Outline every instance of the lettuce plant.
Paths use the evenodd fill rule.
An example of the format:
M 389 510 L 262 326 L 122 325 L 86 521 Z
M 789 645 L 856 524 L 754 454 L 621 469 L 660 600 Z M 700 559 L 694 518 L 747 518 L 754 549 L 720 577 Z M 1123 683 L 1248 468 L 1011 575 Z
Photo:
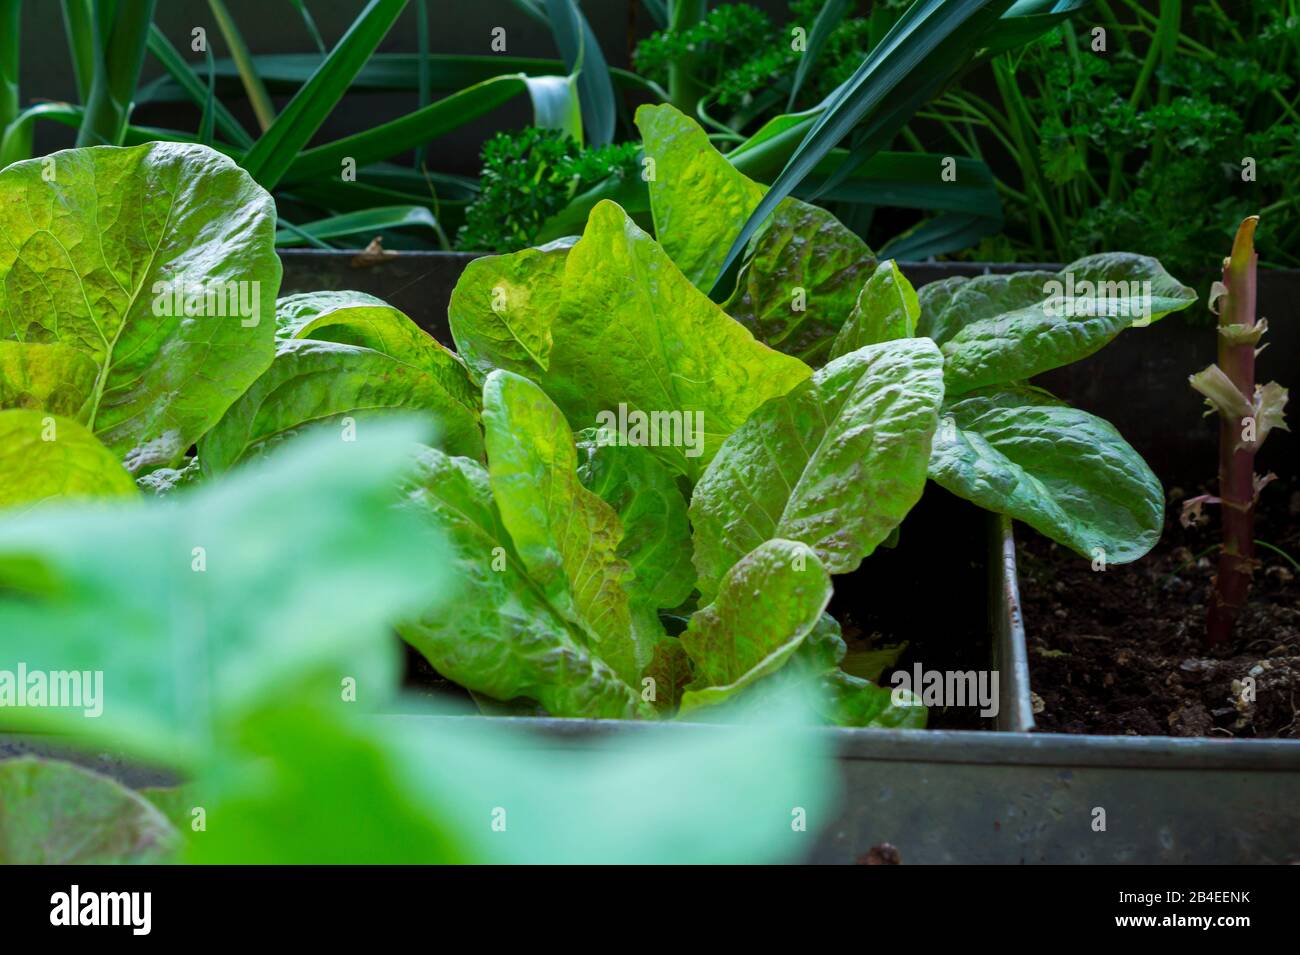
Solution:
M 1111 425 L 1027 383 L 1032 376 L 1088 356 L 1130 326 L 1143 326 L 1190 304 L 1195 296 L 1148 257 L 1113 252 L 1080 260 L 1060 271 L 950 279 L 915 291 L 894 261 L 879 262 L 854 234 L 823 210 L 788 197 L 751 242 L 734 291 L 718 306 L 707 295 L 723 257 L 765 192 L 711 148 L 703 129 L 670 106 L 640 109 L 655 235 L 652 239 L 611 201 L 595 206 L 580 237 L 470 263 L 453 294 L 448 314 L 458 350 L 484 391 L 487 466 L 438 457 L 411 500 L 444 525 L 461 523 L 470 509 L 438 497 L 449 473 L 473 492 L 480 531 L 466 532 L 461 564 L 481 582 L 469 597 L 477 634 L 438 614 L 402 631 L 440 669 L 477 692 L 578 707 L 569 715 L 645 716 L 638 702 L 696 719 L 720 703 L 732 709 L 782 683 L 802 684 L 826 718 L 858 725 L 915 725 L 918 708 L 896 705 L 885 691 L 838 669 L 844 646 L 824 610 L 832 575 L 851 572 L 896 532 L 930 480 L 987 509 L 1015 517 L 1101 565 L 1138 559 L 1154 545 L 1163 524 L 1163 492 L 1153 473 Z M 666 422 L 674 412 L 703 414 L 705 438 L 696 458 L 671 442 L 639 441 L 595 427 L 616 406 Z M 518 584 L 492 586 L 491 548 L 501 549 L 503 572 L 527 577 L 544 613 L 519 613 Z M 657 520 L 632 534 L 637 489 Z M 619 545 L 607 534 L 615 519 L 629 518 Z M 685 629 L 672 636 L 661 622 L 685 619 Z M 683 552 L 691 553 L 694 574 L 681 573 Z
M 54 155 L 52 180 L 33 162 L 0 173 L 0 210 L 17 240 L 0 253 L 2 429 L 33 447 L 51 421 L 60 435 L 22 478 L 0 470 L 10 504 L 66 493 L 131 494 L 130 475 L 155 494 L 190 496 L 192 484 L 222 486 L 237 472 L 309 426 L 332 427 L 345 444 L 367 432 L 378 415 L 420 415 L 438 431 L 400 483 L 399 507 L 437 530 L 456 580 L 456 600 L 400 615 L 398 633 L 486 707 L 570 717 L 733 719 L 787 692 L 802 694 L 823 720 L 850 725 L 923 726 L 925 709 L 839 667 L 847 649 L 828 608 L 835 575 L 851 572 L 894 535 L 931 480 L 985 508 L 1018 518 L 1095 561 L 1135 560 L 1161 532 L 1162 491 L 1151 471 L 1110 425 L 1026 383 L 1031 376 L 1091 354 L 1122 331 L 1187 306 L 1195 297 L 1152 260 L 1124 253 L 1089 257 L 1056 272 L 953 279 L 915 291 L 895 261 L 882 261 L 828 212 L 786 197 L 750 242 L 735 286 L 719 305 L 708 293 L 723 259 L 766 192 L 719 155 L 695 122 L 666 105 L 640 110 L 654 236 L 611 200 L 596 204 L 578 237 L 469 263 L 449 302 L 453 354 L 380 299 L 348 291 L 280 298 L 269 197 L 246 174 L 202 146 L 98 148 Z M 206 290 L 262 280 L 246 314 L 208 314 Z

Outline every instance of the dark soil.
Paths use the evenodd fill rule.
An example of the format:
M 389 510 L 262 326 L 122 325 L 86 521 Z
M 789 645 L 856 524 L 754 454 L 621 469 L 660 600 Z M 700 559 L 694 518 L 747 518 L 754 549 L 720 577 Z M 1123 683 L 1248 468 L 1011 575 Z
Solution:
M 1219 533 L 1217 509 L 1208 507 L 1206 524 L 1185 528 L 1179 522 L 1182 500 L 1194 492 L 1172 488 L 1163 539 L 1146 559 L 1093 572 L 1090 562 L 1017 524 L 1019 572 L 1038 729 L 1049 732 L 1137 735 L 1300 738 L 1300 583 L 1292 563 L 1272 550 L 1259 547 L 1250 603 L 1239 619 L 1232 641 L 1211 651 L 1204 643 L 1206 608 L 1215 569 Z M 1300 480 L 1275 481 L 1261 493 L 1254 536 L 1300 559 Z M 1248 678 L 1254 680 L 1254 699 L 1250 700 Z

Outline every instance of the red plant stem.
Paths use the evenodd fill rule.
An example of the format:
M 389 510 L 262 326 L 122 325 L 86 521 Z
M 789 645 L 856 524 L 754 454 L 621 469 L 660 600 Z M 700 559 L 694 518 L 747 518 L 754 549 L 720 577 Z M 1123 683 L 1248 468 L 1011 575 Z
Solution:
M 1229 639 L 1237 617 L 1247 600 L 1254 563 L 1254 443 L 1242 447 L 1243 422 L 1221 413 L 1219 477 L 1223 539 L 1214 591 L 1211 598 L 1207 624 L 1207 643 L 1213 646 Z M 1257 256 L 1252 241 L 1258 217 L 1249 217 L 1239 227 L 1230 257 L 1224 261 L 1223 284 L 1228 288 L 1220 310 L 1220 325 L 1255 325 Z M 1218 365 L 1247 400 L 1253 400 L 1255 381 L 1255 343 L 1248 341 L 1234 344 L 1232 339 L 1220 334 L 1218 344 Z

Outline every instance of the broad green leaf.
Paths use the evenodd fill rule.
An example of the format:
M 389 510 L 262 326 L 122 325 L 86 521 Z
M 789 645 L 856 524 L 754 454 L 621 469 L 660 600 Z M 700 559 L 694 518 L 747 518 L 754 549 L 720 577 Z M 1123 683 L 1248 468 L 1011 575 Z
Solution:
M 925 727 L 927 720 L 927 708 L 909 691 L 900 691 L 905 699 L 913 702 L 903 705 L 895 705 L 892 700 L 893 690 L 849 674 L 839 669 L 835 669 L 818 678 L 816 690 L 812 697 L 815 709 L 828 721 L 838 726 L 921 729 Z
M 756 237 L 749 258 L 738 276 L 737 287 L 723 309 L 751 330 L 764 343 L 813 364 L 819 364 L 826 358 L 830 345 L 854 307 L 863 284 L 876 266 L 876 259 L 865 243 L 825 210 L 792 198 L 780 204 Z
M 407 506 L 425 517 L 451 543 L 453 568 L 462 588 L 453 603 L 437 607 L 398 626 L 398 632 L 444 676 L 473 691 L 505 702 L 523 696 L 537 700 L 555 717 L 628 718 L 652 715 L 631 687 L 589 649 L 579 631 L 549 600 L 518 554 L 495 503 L 487 470 L 473 461 L 428 449 L 419 458 L 417 471 L 407 490 Z
M 646 170 L 657 239 L 676 265 L 695 287 L 709 291 L 732 241 L 763 196 L 765 188 L 737 171 L 713 146 L 699 124 L 669 104 L 639 106 L 635 120 L 643 139 L 646 161 L 654 165 Z
M 98 374 L 81 420 L 135 473 L 174 464 L 270 364 L 273 354 L 274 304 L 282 270 L 274 249 L 275 208 L 272 198 L 227 158 L 202 146 L 158 143 L 132 148 L 99 147 L 55 153 L 45 159 L 14 164 L 0 173 L 0 338 L 29 343 L 58 343 L 81 351 L 94 362 Z
M 963 281 L 951 281 L 925 299 L 923 332 L 940 344 L 945 360 L 945 382 L 949 396 L 990 385 L 1025 380 L 1036 374 L 1077 361 L 1097 351 L 1128 326 L 1140 327 L 1189 306 L 1197 298 L 1193 290 L 1177 282 L 1152 258 L 1125 253 L 1105 253 L 1079 259 L 1058 273 L 1032 272 L 980 276 Z
M 924 339 L 905 339 L 869 346 L 830 362 L 802 386 L 760 408 L 728 439 L 696 487 L 690 509 L 700 590 L 707 596 L 715 592 L 721 576 L 745 554 L 772 537 L 800 541 L 812 548 L 831 574 L 851 572 L 900 523 L 921 495 L 942 396 L 941 359 L 936 345 Z
M 768 706 L 783 693 L 796 692 L 822 721 L 834 725 L 854 727 L 919 728 L 925 726 L 926 710 L 912 693 L 902 693 L 899 705 L 893 703 L 892 692 L 858 675 L 852 675 L 845 670 L 854 654 L 848 653 L 837 620 L 824 612 L 816 624 L 779 672 L 748 691 L 742 701 L 728 707 L 728 715 L 759 710 Z
M 0 413 L 0 508 L 29 508 L 57 498 L 123 497 L 136 494 L 135 482 L 116 457 L 92 434 L 74 420 L 27 409 L 12 409 Z
M 263 454 L 304 427 L 321 422 L 332 422 L 336 439 L 344 441 L 375 423 L 380 416 L 397 412 L 425 414 L 437 424 L 439 445 L 452 452 L 482 458 L 482 437 L 477 413 L 447 389 L 442 375 L 432 373 L 426 368 L 366 347 L 311 339 L 293 339 L 280 342 L 274 364 L 251 386 L 201 442 L 199 458 L 205 476 L 220 474 L 246 459 Z
M 208 830 L 190 835 L 188 861 L 199 863 L 344 863 L 361 858 L 373 863 L 745 863 L 795 861 L 809 853 L 809 837 L 834 818 L 834 762 L 831 739 L 783 719 L 695 734 L 664 731 L 633 734 L 616 747 L 577 747 L 571 738 L 552 739 L 489 719 L 447 720 L 434 727 L 428 719 L 344 722 L 340 713 L 319 714 L 301 706 L 295 712 L 274 714 L 247 729 L 242 760 L 230 761 L 203 779 Z M 789 822 L 794 805 L 806 809 L 810 832 L 793 832 Z M 789 717 L 788 700 L 776 712 Z
M 916 324 L 915 335 L 922 336 L 938 340 L 939 335 L 944 333 L 937 324 L 938 317 L 943 313 L 954 296 L 971 278 L 964 276 L 953 276 L 924 284 L 917 290 L 918 304 L 920 312 Z
M 605 201 L 594 207 L 583 236 L 565 256 L 560 305 L 550 322 L 551 347 L 545 363 L 517 358 L 520 337 L 536 341 L 554 304 L 555 259 L 542 266 L 546 280 L 520 286 L 510 284 L 524 253 L 475 260 L 467 268 L 449 306 L 458 347 L 476 368 L 486 360 L 537 381 L 562 410 L 576 431 L 597 424 L 599 416 L 617 416 L 621 405 L 630 415 L 660 415 L 662 427 L 646 440 L 673 469 L 695 479 L 727 436 L 768 398 L 783 394 L 810 375 L 806 364 L 761 345 L 684 277 L 661 247 L 633 223 L 616 204 Z M 490 313 L 509 317 L 510 329 L 529 329 L 528 335 L 506 337 Z M 511 299 L 517 287 L 525 290 L 521 299 Z
M 168 499 L 40 509 L 0 522 L 0 625 L 8 658 L 25 661 L 29 671 L 102 672 L 101 715 L 91 718 L 83 707 L 0 707 L 0 725 L 75 730 L 82 739 L 103 739 L 138 755 L 166 760 L 192 760 L 207 752 L 214 735 L 255 706 L 299 693 L 337 707 L 380 703 L 396 677 L 398 659 L 389 624 L 430 604 L 448 581 L 446 546 L 424 523 L 394 506 L 399 478 L 410 465 L 412 449 L 425 430 L 406 420 L 359 429 L 354 443 L 327 432 L 305 438 L 269 461 Z M 341 702 L 346 679 L 354 680 L 358 704 Z
M 600 657 L 631 685 L 650 659 L 651 644 L 635 640 L 625 584 L 631 580 L 632 568 L 617 552 L 624 532 L 616 510 L 582 485 L 577 472 L 578 456 L 566 418 L 541 389 L 527 379 L 502 369 L 490 374 L 484 386 L 483 416 L 491 486 L 501 519 L 533 581 L 541 587 L 549 603 L 582 629 Z
M 1086 557 L 1114 563 L 1133 561 L 1146 554 L 1159 538 L 1163 523 L 1163 493 L 1160 483 L 1143 460 L 1107 421 L 1066 405 L 1040 389 L 1024 387 L 982 390 L 946 405 L 930 461 L 929 476 L 946 489 L 989 510 L 1010 515 Z
M 481 392 L 469 380 L 464 362 L 401 312 L 377 297 L 354 291 L 323 291 L 288 296 L 277 301 L 277 338 L 328 341 L 368 348 L 425 371 L 439 382 L 450 397 L 477 417 Z
M 180 845 L 180 835 L 163 814 L 148 801 L 112 779 L 65 762 L 27 756 L 0 761 L 0 865 L 136 864 L 168 862 Z
M 779 205 L 746 250 L 749 257 L 724 308 L 766 344 L 812 363 L 818 363 L 852 308 L 862 282 L 876 264 L 871 251 L 861 239 L 825 210 L 790 197 Z M 669 105 L 641 106 L 636 117 L 654 173 L 648 184 L 657 238 L 677 266 L 704 292 L 711 287 L 728 247 L 767 188 L 747 178 L 716 150 L 699 124 Z
M 916 332 L 916 325 L 920 312 L 917 293 L 892 259 L 879 264 L 863 286 L 847 319 L 841 327 L 830 349 L 829 358 L 834 359 L 866 346 L 890 340 L 912 338 Z
M 634 602 L 641 599 L 653 608 L 673 609 L 687 599 L 694 587 L 695 574 L 691 559 L 691 540 L 686 501 L 674 476 L 647 448 L 613 443 L 594 430 L 583 432 L 579 446 L 581 461 L 578 472 L 585 486 L 617 511 L 624 532 L 618 547 L 619 556 L 628 561 L 634 574 L 627 588 Z
M 449 325 L 459 353 L 464 359 L 476 381 L 481 383 L 494 368 L 502 367 L 535 377 L 535 370 L 546 371 L 549 367 L 553 325 L 560 305 L 567 255 L 575 240 L 564 239 L 509 255 L 487 256 L 470 261 L 453 290 L 448 309 Z
M 686 501 L 673 474 L 648 448 L 611 443 L 612 434 L 591 429 L 579 435 L 579 475 L 584 485 L 617 511 L 623 530 L 617 554 L 630 564 L 632 575 L 626 583 L 634 633 L 640 646 L 652 646 L 665 636 L 657 610 L 677 608 L 694 590 L 695 573 L 691 558 L 692 548 Z
M 94 361 L 84 353 L 64 344 L 42 344 L 0 340 L 0 409 L 21 408 L 40 410 L 67 417 L 77 417 L 93 393 L 98 370 Z
M 679 716 L 698 708 L 724 703 L 749 685 L 779 670 L 816 626 L 831 597 L 832 587 L 826 568 L 808 546 L 788 540 L 768 540 L 740 559 L 723 577 L 715 601 L 695 612 L 679 640 L 694 665 L 695 679 L 682 695 Z

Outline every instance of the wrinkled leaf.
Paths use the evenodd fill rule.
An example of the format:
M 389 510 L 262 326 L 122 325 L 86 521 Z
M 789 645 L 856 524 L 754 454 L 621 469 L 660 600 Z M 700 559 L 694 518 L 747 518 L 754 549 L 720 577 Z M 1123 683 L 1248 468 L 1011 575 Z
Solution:
M 59 497 L 77 498 L 134 496 L 136 490 L 135 482 L 116 457 L 91 433 L 75 421 L 48 415 L 35 410 L 11 409 L 0 414 L 0 508 L 29 508 Z
M 275 207 L 271 197 L 231 160 L 203 146 L 153 142 L 133 148 L 97 147 L 59 152 L 43 159 L 13 164 L 0 173 L 0 233 L 0 337 L 21 342 L 67 345 L 86 355 L 96 366 L 96 379 L 81 420 L 135 473 L 174 464 L 269 365 L 273 354 L 274 304 L 282 270 L 274 249 Z
M 472 412 L 477 412 L 480 399 L 479 389 L 470 382 L 463 362 L 402 312 L 377 297 L 355 291 L 323 291 L 288 296 L 277 301 L 277 338 L 329 341 L 369 348 L 427 372 L 440 382 L 449 395 Z
M 0 340 L 0 409 L 19 408 L 40 410 L 67 417 L 76 418 L 92 394 L 98 369 L 93 360 L 86 354 L 63 344 L 42 344 Z
M 0 761 L 0 865 L 132 864 L 167 862 L 179 846 L 179 834 L 158 809 L 145 799 L 111 779 L 67 762 L 27 756 Z
M 715 149 L 699 124 L 669 104 L 639 106 L 634 119 L 643 139 L 646 160 L 653 163 L 653 179 L 647 174 L 656 237 L 671 259 L 696 288 L 709 292 L 729 248 L 749 215 L 761 200 L 766 188 L 741 174 Z
M 1128 326 L 1149 324 L 1172 312 L 1188 307 L 1196 298 L 1193 290 L 1176 282 L 1155 259 L 1126 253 L 1106 253 L 1079 259 L 1058 273 L 1024 272 L 945 281 L 942 287 L 924 295 L 921 333 L 938 341 L 945 359 L 945 384 L 950 397 L 984 386 L 1024 380 L 1042 372 L 1077 361 L 1100 349 Z
M 373 425 L 377 417 L 395 413 L 423 413 L 436 423 L 440 445 L 452 452 L 481 458 L 482 439 L 477 412 L 444 387 L 444 375 L 431 373 L 421 364 L 412 364 L 367 347 L 307 339 L 280 341 L 273 364 L 239 399 L 201 443 L 199 457 L 205 476 L 219 475 L 244 460 L 266 453 L 310 425 L 328 421 L 341 442 Z
M 815 365 L 825 360 L 833 340 L 853 310 L 864 281 L 876 266 L 876 259 L 865 243 L 827 211 L 792 198 L 780 204 L 754 240 L 750 257 L 739 273 L 737 287 L 723 309 L 751 330 L 760 341 Z
M 682 697 L 679 714 L 683 716 L 694 709 L 724 703 L 744 688 L 780 669 L 818 623 L 832 593 L 829 574 L 809 547 L 789 540 L 768 540 L 738 561 L 722 580 L 715 600 L 693 614 L 680 642 L 694 665 L 695 678 Z
M 617 512 L 597 495 L 584 488 L 577 473 L 578 456 L 569 427 L 560 411 L 533 382 L 505 370 L 491 372 L 484 386 L 483 411 L 491 487 L 501 519 L 533 581 L 540 585 L 550 604 L 583 629 L 602 659 L 630 684 L 650 660 L 651 644 L 635 642 L 626 583 L 632 577 L 631 565 L 617 554 L 623 531 Z
M 494 368 L 504 367 L 527 375 L 531 369 L 548 370 L 552 341 L 552 328 L 560 305 L 567 255 L 575 240 L 569 238 L 509 255 L 483 257 L 469 263 L 455 286 L 448 308 L 449 324 L 458 349 L 477 381 L 481 383 Z
M 419 458 L 418 469 L 407 490 L 407 506 L 430 521 L 451 543 L 453 568 L 462 588 L 454 601 L 398 625 L 398 632 L 443 675 L 467 688 L 505 702 L 523 696 L 537 700 L 555 717 L 629 718 L 651 715 L 630 687 L 604 662 L 589 650 L 579 632 L 549 600 L 517 552 L 495 504 L 487 470 L 469 459 L 451 457 L 429 448 Z
M 1038 388 L 1022 387 L 982 390 L 945 406 L 929 465 L 930 477 L 946 489 L 989 510 L 1010 515 L 1091 560 L 1100 557 L 1110 564 L 1132 561 L 1146 554 L 1159 538 L 1163 523 L 1163 492 L 1159 481 L 1143 460 L 1108 422 L 1062 403 Z
M 829 358 L 834 359 L 869 345 L 891 340 L 914 337 L 920 310 L 917 293 L 892 259 L 879 264 L 863 286 L 846 320 L 840 329 L 830 349 Z
M 910 691 L 903 694 L 905 700 L 912 700 L 910 705 L 895 705 L 892 701 L 893 690 L 837 669 L 826 674 L 819 679 L 816 693 L 812 697 L 814 706 L 823 717 L 835 725 L 853 727 L 905 728 L 922 729 L 926 726 L 928 711 Z
M 615 414 L 622 403 L 630 412 L 676 416 L 677 429 L 659 437 L 654 451 L 677 471 L 695 479 L 726 436 L 767 398 L 786 393 L 811 372 L 803 363 L 765 347 L 687 281 L 656 242 L 638 228 L 616 204 L 602 201 L 593 209 L 583 236 L 566 254 L 560 309 L 551 324 L 552 345 L 547 366 L 514 358 L 508 349 L 497 351 L 491 334 L 463 339 L 467 329 L 490 328 L 494 288 L 508 288 L 520 254 L 477 259 L 466 268 L 450 306 L 458 348 L 465 354 L 491 358 L 491 363 L 535 380 L 564 412 L 575 431 L 594 425 L 601 414 Z M 521 319 L 517 310 L 554 309 L 553 281 L 527 288 L 523 302 L 505 304 L 514 328 L 545 326 L 543 318 Z
M 680 640 L 675 638 L 669 638 L 660 641 L 655 645 L 650 665 L 646 668 L 643 679 L 653 680 L 653 696 L 650 703 L 662 713 L 672 713 L 678 706 L 685 690 L 694 678 L 689 656 Z
M 830 573 L 849 573 L 886 538 L 920 497 L 943 392 L 941 358 L 932 341 L 911 338 L 869 346 L 833 361 L 796 390 L 763 406 L 727 441 L 695 489 L 689 513 L 695 532 L 695 559 L 701 591 L 707 596 L 715 591 L 719 578 L 742 556 L 769 538 L 782 537 L 812 546 Z
M 578 471 L 584 485 L 617 511 L 624 532 L 617 553 L 630 564 L 633 574 L 627 590 L 634 602 L 640 600 L 653 609 L 673 609 L 687 599 L 694 587 L 695 573 L 691 559 L 691 535 L 686 502 L 673 475 L 647 448 L 609 443 L 593 429 L 582 433 L 579 445 L 581 460 Z

